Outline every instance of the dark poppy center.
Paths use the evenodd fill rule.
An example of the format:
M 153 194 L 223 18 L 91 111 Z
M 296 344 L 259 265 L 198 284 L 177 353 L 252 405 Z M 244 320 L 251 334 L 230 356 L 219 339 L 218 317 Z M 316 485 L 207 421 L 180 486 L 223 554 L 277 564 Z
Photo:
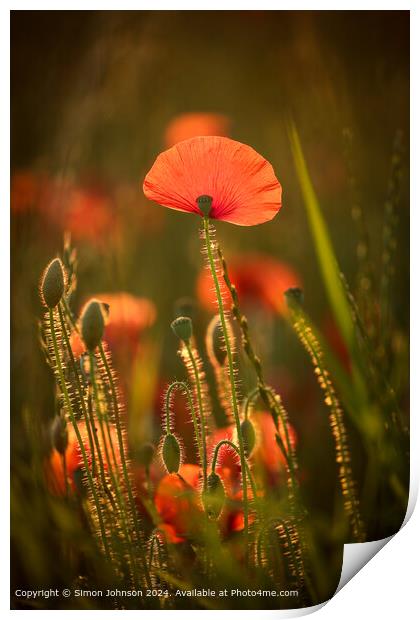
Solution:
M 200 195 L 196 200 L 198 207 L 202 213 L 204 217 L 209 217 L 210 212 L 212 207 L 213 198 L 211 196 L 205 195 Z

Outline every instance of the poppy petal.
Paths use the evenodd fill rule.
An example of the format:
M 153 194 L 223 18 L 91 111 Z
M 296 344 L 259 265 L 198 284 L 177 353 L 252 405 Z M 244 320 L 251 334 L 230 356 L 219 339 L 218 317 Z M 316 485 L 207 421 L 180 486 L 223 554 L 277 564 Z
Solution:
M 159 155 L 144 181 L 143 189 L 146 197 L 172 209 L 203 215 L 195 202 L 199 196 L 210 195 L 213 200 L 209 217 L 248 227 L 271 220 L 281 208 L 281 187 L 270 163 L 249 146 L 224 137 L 208 136 L 200 136 L 179 143 Z

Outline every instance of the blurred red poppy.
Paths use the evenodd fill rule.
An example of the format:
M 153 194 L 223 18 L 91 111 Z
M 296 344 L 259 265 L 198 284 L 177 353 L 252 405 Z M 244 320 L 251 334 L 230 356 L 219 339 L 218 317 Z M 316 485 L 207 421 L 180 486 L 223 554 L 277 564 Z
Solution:
M 72 237 L 77 241 L 88 241 L 97 245 L 107 245 L 119 230 L 119 221 L 116 212 L 109 197 L 104 193 L 96 189 L 86 188 L 73 188 L 67 197 L 67 201 L 65 210 L 63 214 L 63 227 L 72 233 Z
M 33 209 L 40 211 L 44 209 L 49 201 L 50 191 L 50 181 L 45 173 L 40 173 L 30 170 L 23 169 L 15 172 L 12 177 L 11 182 L 11 210 L 15 213 L 25 213 Z
M 189 538 L 193 538 L 200 533 L 200 519 L 203 515 L 203 509 L 200 496 L 202 487 L 201 470 L 198 465 L 186 464 L 180 467 L 180 477 L 176 474 L 167 474 L 160 482 L 156 490 L 155 499 L 156 508 L 163 521 L 162 526 L 170 533 L 170 542 L 181 542 Z M 219 467 L 217 471 L 221 477 L 224 485 L 227 499 L 219 520 L 219 528 L 224 536 L 243 530 L 244 525 L 242 509 L 240 505 L 242 498 L 242 491 L 232 479 L 231 472 L 228 468 Z M 254 517 L 250 514 L 250 523 Z
M 191 536 L 194 532 L 194 527 L 198 526 L 197 519 L 202 511 L 198 492 L 200 485 L 200 469 L 199 465 L 185 464 L 180 467 L 180 473 L 182 479 L 176 474 L 168 474 L 163 477 L 156 490 L 155 497 L 155 506 L 164 523 L 174 528 L 178 538 L 183 539 Z
M 259 254 L 243 254 L 230 259 L 228 271 L 230 279 L 237 289 L 240 301 L 245 304 L 256 302 L 270 312 L 283 314 L 287 311 L 283 294 L 288 288 L 301 285 L 301 279 L 292 267 L 272 257 Z M 196 286 L 198 298 L 203 307 L 212 312 L 218 307 L 211 274 L 208 268 L 203 268 L 199 275 Z M 220 282 L 224 299 L 230 299 L 230 293 L 221 277 Z
M 256 433 L 256 445 L 250 457 L 250 463 L 255 475 L 274 485 L 285 471 L 285 459 L 275 439 L 276 429 L 270 413 L 257 411 L 251 417 Z M 239 488 L 240 480 L 240 464 L 236 453 L 228 446 L 222 446 L 219 452 L 218 465 L 217 471 L 230 485 L 233 492 Z M 223 439 L 236 440 L 236 432 L 235 425 L 231 425 L 217 430 L 210 435 L 208 442 L 208 452 L 210 458 L 216 445 Z M 296 435 L 294 429 L 289 424 L 288 428 L 291 441 L 294 447 L 296 443 Z M 280 426 L 280 435 L 284 443 L 286 443 L 285 433 Z
M 180 115 L 176 117 L 168 124 L 165 134 L 165 143 L 168 149 L 179 142 L 199 136 L 228 136 L 230 128 L 230 120 L 227 116 L 220 114 L 195 112 Z
M 104 336 L 105 340 L 114 354 L 129 362 L 133 359 L 137 351 L 140 336 L 144 330 L 154 323 L 156 316 L 156 310 L 153 302 L 146 298 L 137 297 L 126 292 L 102 293 L 94 296 L 109 306 Z M 71 340 L 73 352 L 77 358 L 84 352 L 85 348 L 77 332 L 73 332 Z
M 224 137 L 212 136 L 191 138 L 179 143 L 159 155 L 145 179 L 143 189 L 146 197 L 172 209 L 203 215 L 197 204 L 197 198 L 203 195 L 211 196 L 213 203 L 208 217 L 244 226 L 256 225 L 271 220 L 281 208 L 281 187 L 270 163 L 249 146 Z
M 344 368 L 349 372 L 351 371 L 351 358 L 348 349 L 336 322 L 332 316 L 329 314 L 324 317 L 323 324 L 323 331 L 328 343 L 332 350 L 341 362 Z
M 68 437 L 68 445 L 65 453 L 67 476 L 70 490 L 74 492 L 77 487 L 77 483 L 76 479 L 77 473 L 83 470 L 83 460 L 76 434 L 70 423 L 67 427 Z M 66 490 L 62 456 L 54 447 L 45 462 L 45 473 L 48 490 L 55 495 L 64 495 Z M 82 439 L 88 462 L 90 468 L 92 461 L 88 432 L 85 423 L 82 421 L 78 423 L 79 431 Z M 98 431 L 97 435 L 105 469 L 107 469 L 107 465 L 105 455 L 105 445 L 110 452 L 110 446 L 108 437 L 103 441 L 102 434 Z M 112 425 L 110 429 L 112 441 L 118 463 L 120 458 L 117 431 Z

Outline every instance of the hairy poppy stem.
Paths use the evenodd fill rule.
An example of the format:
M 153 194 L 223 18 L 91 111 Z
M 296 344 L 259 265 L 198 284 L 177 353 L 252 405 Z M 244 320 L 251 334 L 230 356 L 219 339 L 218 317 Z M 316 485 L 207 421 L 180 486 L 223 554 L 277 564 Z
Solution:
M 227 439 L 223 439 L 217 444 L 214 450 L 213 455 L 211 469 L 212 473 L 214 473 L 216 469 L 217 463 L 218 454 L 222 446 L 226 445 L 230 447 L 240 456 L 240 451 L 238 447 L 235 443 Z M 249 465 L 245 460 L 247 474 L 251 487 L 255 503 L 258 504 L 258 497 L 256 485 L 254 480 Z
M 109 427 L 108 418 L 106 417 L 106 424 L 108 439 L 112 451 L 115 469 L 114 472 L 110 458 L 107 443 L 107 438 L 105 434 L 103 416 L 100 403 L 97 384 L 95 374 L 95 355 L 90 351 L 89 354 L 90 374 L 94 397 L 97 416 L 99 421 L 106 459 L 109 472 L 117 498 L 118 507 L 122 518 L 122 526 L 127 548 L 130 558 L 134 578 L 141 583 L 137 569 L 136 561 L 133 551 L 131 539 L 127 524 L 128 520 L 127 510 L 125 500 L 122 493 L 118 479 L 118 470 L 115 452 L 113 446 L 112 439 Z
M 82 438 L 73 412 L 71 403 L 64 376 L 55 330 L 53 309 L 49 308 L 49 319 L 54 352 L 60 383 L 61 390 L 63 394 L 67 410 L 74 429 L 81 452 L 84 466 L 89 485 L 95 505 L 103 545 L 105 553 L 110 564 L 112 563 L 109 545 L 108 542 L 98 496 L 89 466 L 88 460 Z
M 89 418 L 88 412 L 82 387 L 79 375 L 68 335 L 61 304 L 58 307 L 61 326 L 67 351 L 71 366 L 75 379 L 81 407 L 88 434 L 89 446 L 91 453 L 92 472 L 96 471 L 95 447 L 94 442 L 93 433 L 95 433 L 95 429 L 92 430 Z M 66 313 L 70 321 L 74 324 L 72 316 L 64 298 L 63 297 L 62 301 Z M 104 476 L 102 480 L 104 483 Z M 103 469 L 101 473 L 103 475 Z
M 299 486 L 296 473 L 297 465 L 294 448 L 291 441 L 287 421 L 287 413 L 282 403 L 280 396 L 271 388 L 265 382 L 261 361 L 254 349 L 250 336 L 247 318 L 243 315 L 240 309 L 238 295 L 235 286 L 231 283 L 227 269 L 227 265 L 220 247 L 218 246 L 218 255 L 221 265 L 224 280 L 232 298 L 232 311 L 234 316 L 240 327 L 242 335 L 242 342 L 244 350 L 255 370 L 257 376 L 259 392 L 263 401 L 271 413 L 276 429 L 276 441 L 282 453 L 286 460 L 289 478 L 289 485 L 291 493 L 292 512 L 302 512 L 300 501 Z M 280 434 L 279 421 L 280 419 L 287 445 L 287 449 Z
M 249 525 L 246 462 L 239 413 L 238 401 L 236 391 L 234 367 L 232 348 L 228 331 L 223 303 L 213 251 L 213 245 L 210 236 L 209 221 L 208 217 L 203 217 L 203 225 L 207 254 L 209 261 L 209 265 L 215 288 L 223 336 L 225 341 L 231 389 L 232 406 L 238 438 L 243 490 L 244 524 L 245 548 L 245 553 L 246 563 L 248 563 Z
M 366 538 L 365 526 L 360 513 L 360 505 L 353 473 L 350 448 L 341 405 L 323 359 L 323 352 L 317 339 L 299 308 L 293 301 L 288 299 L 291 316 L 291 324 L 298 338 L 309 355 L 320 387 L 324 394 L 324 401 L 330 411 L 330 425 L 335 444 L 336 460 L 338 467 L 338 475 L 341 487 L 345 510 L 348 516 L 353 537 L 356 542 L 364 542 Z
M 196 360 L 189 342 L 186 342 L 185 345 L 192 367 L 195 379 L 197 398 L 201 429 L 202 451 L 202 461 L 203 477 L 204 489 L 207 489 L 207 458 L 206 435 L 205 415 L 204 411 L 203 400 L 201 385 L 200 375 Z
M 171 433 L 170 418 L 170 400 L 172 393 L 176 390 L 182 391 L 186 396 L 191 414 L 201 465 L 204 474 L 204 469 L 207 468 L 205 432 L 204 420 L 200 414 L 201 433 L 198 423 L 191 392 L 187 384 L 183 381 L 174 381 L 169 386 L 166 393 L 165 402 L 165 416 L 166 432 Z
M 124 444 L 117 394 L 113 377 L 108 361 L 106 357 L 102 342 L 99 345 L 99 350 L 106 372 L 111 390 L 114 412 L 118 440 L 124 479 L 127 490 L 131 512 L 134 520 L 138 546 L 140 550 L 140 557 L 144 569 L 147 586 L 151 587 L 152 583 L 149 571 L 147 565 L 146 557 L 144 553 L 140 526 L 137 514 L 137 507 L 135 503 L 130 477 L 129 477 Z

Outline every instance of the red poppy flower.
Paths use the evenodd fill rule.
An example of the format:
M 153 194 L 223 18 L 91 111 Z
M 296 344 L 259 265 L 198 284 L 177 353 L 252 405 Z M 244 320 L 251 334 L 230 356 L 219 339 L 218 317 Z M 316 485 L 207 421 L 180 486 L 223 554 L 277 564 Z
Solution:
M 232 258 L 229 262 L 229 276 L 232 282 L 236 286 L 241 303 L 257 302 L 270 312 L 284 314 L 286 310 L 286 306 L 283 293 L 289 288 L 302 285 L 300 278 L 292 267 L 272 257 L 255 254 L 244 254 Z M 208 268 L 204 268 L 199 275 L 196 287 L 198 298 L 202 305 L 212 313 L 218 305 L 211 274 Z M 223 280 L 219 279 L 224 299 L 230 299 L 230 294 Z
M 143 189 L 146 197 L 172 209 L 203 215 L 196 202 L 200 196 L 207 195 L 212 197 L 212 206 L 208 217 L 244 226 L 256 225 L 271 220 L 281 208 L 281 187 L 270 163 L 249 146 L 223 137 L 210 136 L 193 138 L 179 143 L 159 155 L 144 181 Z
M 47 485 L 51 493 L 55 495 L 64 495 L 66 490 L 62 455 L 57 450 L 53 448 L 45 463 L 45 473 Z M 66 465 L 67 475 L 70 491 L 76 491 L 76 476 L 77 472 L 83 469 L 83 460 L 77 437 L 72 425 L 68 424 L 67 428 L 68 436 L 68 445 L 66 451 Z M 81 435 L 89 466 L 91 466 L 92 457 L 90 447 L 88 432 L 84 422 L 79 422 L 78 427 Z M 110 449 L 109 440 L 107 436 L 104 444 L 102 434 L 98 431 L 97 435 L 105 469 L 107 469 L 107 465 L 105 455 L 105 444 L 110 454 Z M 119 461 L 120 456 L 117 432 L 112 425 L 110 428 L 111 436 L 117 461 Z
M 228 136 L 230 127 L 230 119 L 225 115 L 210 113 L 187 113 L 175 117 L 168 125 L 165 134 L 165 142 L 168 148 L 179 142 L 199 136 Z

